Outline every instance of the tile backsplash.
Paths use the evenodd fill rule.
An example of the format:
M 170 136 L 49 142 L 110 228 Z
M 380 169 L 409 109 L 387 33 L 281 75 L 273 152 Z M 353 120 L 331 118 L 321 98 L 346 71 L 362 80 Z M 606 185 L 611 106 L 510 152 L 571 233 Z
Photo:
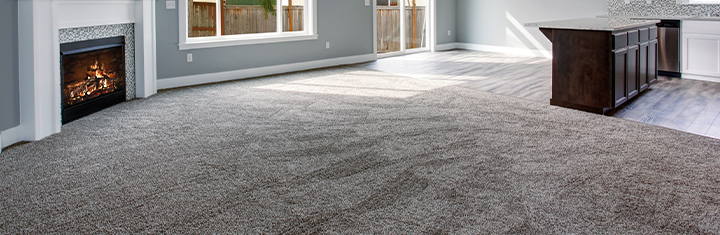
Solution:
M 652 4 L 648 4 L 645 0 L 630 0 L 630 3 L 627 3 L 623 0 L 608 0 L 608 14 L 611 16 L 707 16 L 708 14 L 720 11 L 720 4 L 696 4 L 692 5 L 682 4 L 677 4 L 675 0 L 652 0 Z

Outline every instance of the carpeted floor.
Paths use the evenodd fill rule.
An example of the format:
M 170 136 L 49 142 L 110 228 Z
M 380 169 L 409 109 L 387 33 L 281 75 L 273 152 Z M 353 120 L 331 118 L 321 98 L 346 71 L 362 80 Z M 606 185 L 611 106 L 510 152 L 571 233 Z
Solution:
M 720 225 L 720 140 L 624 120 L 554 107 L 530 101 L 475 91 L 445 82 L 413 79 L 353 66 L 348 66 L 164 91 L 150 98 L 126 102 L 63 126 L 63 131 L 43 140 L 7 148 L 0 157 L 0 233 L 215 233 L 268 234 L 330 233 L 437 234 L 527 233 L 538 234 L 570 233 L 651 234 L 719 234 Z

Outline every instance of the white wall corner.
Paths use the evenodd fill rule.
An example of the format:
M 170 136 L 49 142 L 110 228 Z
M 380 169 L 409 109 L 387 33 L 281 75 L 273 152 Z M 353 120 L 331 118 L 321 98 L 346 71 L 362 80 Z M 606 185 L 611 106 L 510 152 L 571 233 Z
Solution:
M 447 43 L 445 44 L 441 44 L 436 46 L 436 51 L 443 51 L 447 50 L 458 49 L 459 47 L 458 43 Z
M 21 126 L 17 126 L 12 128 L 11 128 L 4 131 L 0 132 L 0 148 L 4 148 L 13 144 L 20 142 L 24 140 L 22 128 Z
M 19 31 L 18 35 L 19 43 L 19 53 L 20 106 L 20 130 L 24 140 L 38 140 L 60 131 L 60 103 L 59 74 L 55 74 L 52 69 L 34 69 L 38 68 L 59 68 L 59 50 L 57 33 L 52 30 L 57 30 L 57 26 L 53 19 L 54 1 L 29 0 L 31 1 L 19 1 Z M 47 81 L 52 78 L 52 82 Z
M 135 22 L 135 41 L 141 43 L 136 43 L 135 52 L 136 56 L 135 60 L 136 76 L 136 97 L 141 98 L 147 98 L 157 93 L 156 53 L 155 50 L 156 46 L 155 23 L 155 1 L 144 1 L 135 5 L 135 14 L 136 18 Z

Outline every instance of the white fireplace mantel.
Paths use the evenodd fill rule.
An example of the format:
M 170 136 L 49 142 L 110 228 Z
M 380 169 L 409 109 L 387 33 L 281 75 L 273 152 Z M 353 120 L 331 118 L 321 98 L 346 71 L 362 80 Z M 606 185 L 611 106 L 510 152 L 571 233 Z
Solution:
M 135 23 L 135 57 L 136 79 L 136 96 L 140 98 L 149 97 L 157 92 L 155 65 L 155 0 L 21 0 L 18 5 L 19 15 L 18 21 L 20 88 L 20 126 L 2 132 L 2 144 L 6 146 L 23 140 L 35 141 L 61 131 L 61 113 L 59 29 L 130 23 Z

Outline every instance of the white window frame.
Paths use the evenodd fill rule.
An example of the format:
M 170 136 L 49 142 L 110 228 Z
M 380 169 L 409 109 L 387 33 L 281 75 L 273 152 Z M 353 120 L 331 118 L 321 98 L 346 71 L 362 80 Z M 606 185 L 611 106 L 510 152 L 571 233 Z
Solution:
M 218 10 L 216 17 L 218 36 L 198 37 L 188 37 L 188 7 L 187 0 L 178 0 L 179 4 L 178 14 L 179 26 L 179 50 L 185 50 L 220 47 L 259 44 L 286 42 L 308 40 L 314 40 L 318 39 L 317 28 L 317 0 L 305 0 L 304 13 L 304 31 L 290 32 L 282 32 L 282 7 L 278 7 L 276 15 L 278 24 L 277 32 L 234 35 L 219 35 L 222 31 L 221 14 Z M 220 9 L 220 2 L 223 0 L 217 0 L 217 8 Z M 282 6 L 282 0 L 277 0 L 278 6 Z

